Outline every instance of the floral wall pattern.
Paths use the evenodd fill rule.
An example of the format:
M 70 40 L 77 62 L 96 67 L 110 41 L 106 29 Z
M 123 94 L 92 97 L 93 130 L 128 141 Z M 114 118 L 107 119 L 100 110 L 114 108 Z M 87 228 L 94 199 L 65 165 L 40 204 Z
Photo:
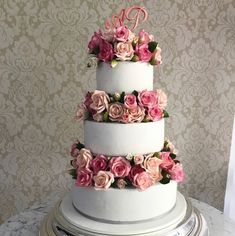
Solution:
M 227 175 L 233 118 L 235 111 L 235 0 L 173 0 L 124 1 L 104 0 L 0 0 L 0 195 L 0 222 L 38 201 L 42 200 L 51 192 L 68 190 L 72 179 L 64 172 L 69 166 L 69 151 L 71 143 L 78 138 L 83 139 L 83 125 L 74 123 L 73 116 L 77 105 L 82 99 L 86 91 L 95 89 L 95 70 L 87 69 L 87 43 L 94 31 L 103 26 L 104 20 L 119 9 L 136 4 L 147 7 L 149 14 L 149 21 L 142 26 L 156 37 L 163 51 L 163 64 L 155 72 L 155 87 L 160 87 L 168 94 L 169 100 L 168 110 L 171 116 L 166 122 L 166 136 L 176 143 L 176 147 L 180 150 L 180 158 L 185 167 L 187 179 L 180 187 L 181 191 L 190 196 L 206 202 L 222 210 Z

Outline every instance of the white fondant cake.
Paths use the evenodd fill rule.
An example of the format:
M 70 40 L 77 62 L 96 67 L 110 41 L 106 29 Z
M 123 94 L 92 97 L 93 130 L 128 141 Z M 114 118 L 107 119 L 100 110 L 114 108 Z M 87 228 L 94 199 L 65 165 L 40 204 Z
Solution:
M 164 140 L 164 119 L 160 119 L 162 120 L 156 122 L 138 123 L 131 123 L 127 124 L 117 123 L 107 123 L 102 122 L 88 121 L 88 120 L 84 122 L 84 137 L 85 147 L 91 150 L 94 154 L 116 155 L 139 154 L 145 154 L 153 152 L 159 151 L 163 148 Z
M 165 185 L 158 183 L 144 191 L 140 191 L 134 188 L 130 189 L 124 189 L 122 190 L 118 189 L 110 188 L 106 190 L 96 190 L 92 187 L 78 187 L 74 186 L 72 193 L 73 204 L 78 211 L 84 214 L 89 217 L 94 218 L 99 221 L 127 222 L 140 221 L 146 220 L 160 216 L 170 211 L 174 206 L 176 202 L 177 188 L 177 183 L 174 181 L 169 182 L 171 183 Z
M 107 63 L 100 63 L 97 69 L 96 75 L 97 87 L 98 90 L 106 91 L 108 93 L 123 92 L 130 93 L 135 90 L 140 91 L 147 89 L 148 90 L 153 90 L 153 66 L 148 63 L 140 62 L 123 62 L 119 63 L 113 68 Z

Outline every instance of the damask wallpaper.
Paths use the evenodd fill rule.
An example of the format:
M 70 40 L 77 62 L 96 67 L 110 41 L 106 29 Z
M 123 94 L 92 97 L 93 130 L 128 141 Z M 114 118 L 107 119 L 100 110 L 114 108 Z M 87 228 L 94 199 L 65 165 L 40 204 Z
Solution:
M 142 1 L 92 0 L 0 0 L 0 195 L 0 222 L 12 215 L 43 199 L 53 191 L 67 191 L 72 182 L 66 171 L 69 166 L 69 151 L 71 143 L 78 138 L 83 140 L 83 127 L 72 120 L 77 105 L 82 99 L 86 91 L 95 89 L 95 69 L 87 69 L 87 43 L 94 31 L 103 26 L 105 19 L 121 8 L 136 4 L 144 6 L 149 10 L 149 21 L 142 26 L 156 37 L 163 51 L 163 64 L 155 70 L 155 87 L 160 87 L 168 94 L 169 100 L 168 111 L 171 117 L 166 120 L 166 136 L 175 142 L 187 175 L 185 183 L 180 186 L 180 190 L 190 196 L 206 202 L 222 210 L 227 174 L 232 128 L 232 122 L 235 110 L 235 0 L 153 0 Z

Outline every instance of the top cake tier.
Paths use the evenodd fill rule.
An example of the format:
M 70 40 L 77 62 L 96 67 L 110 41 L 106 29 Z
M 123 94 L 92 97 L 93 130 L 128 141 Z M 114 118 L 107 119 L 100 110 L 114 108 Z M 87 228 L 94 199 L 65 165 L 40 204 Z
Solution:
M 135 90 L 139 91 L 148 90 L 153 90 L 153 66 L 148 63 L 142 62 L 125 62 L 120 62 L 113 68 L 107 63 L 100 62 L 98 66 L 96 72 L 97 90 L 107 91 L 105 92 L 109 93 L 113 93 L 117 92 L 119 93 L 124 91 L 129 94 Z

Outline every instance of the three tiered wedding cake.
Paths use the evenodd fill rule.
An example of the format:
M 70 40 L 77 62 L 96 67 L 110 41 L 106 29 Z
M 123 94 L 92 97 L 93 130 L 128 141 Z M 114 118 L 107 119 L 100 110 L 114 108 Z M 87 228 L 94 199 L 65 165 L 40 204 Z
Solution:
M 185 179 L 182 166 L 177 159 L 177 151 L 172 143 L 168 140 L 164 140 L 164 118 L 169 117 L 166 110 L 167 96 L 162 90 L 153 88 L 153 66 L 161 64 L 161 50 L 153 36 L 142 29 L 137 35 L 134 31 L 140 21 L 146 21 L 147 13 L 144 8 L 136 6 L 121 11 L 118 15 L 114 15 L 111 21 L 106 21 L 106 31 L 95 32 L 88 46 L 90 54 L 94 55 L 98 62 L 96 72 L 97 90 L 87 93 L 83 102 L 78 107 L 75 119 L 79 121 L 84 120 L 84 145 L 78 141 L 72 145 L 71 153 L 72 159 L 70 164 L 74 167 L 68 172 L 77 180 L 71 192 L 60 204 L 55 229 L 65 231 L 75 235 L 144 235 L 148 236 L 163 235 L 207 235 L 206 231 L 198 230 L 199 221 L 193 212 L 193 208 L 177 190 L 177 184 Z M 132 27 L 126 25 L 132 22 Z M 64 220 L 60 220 L 62 215 Z

